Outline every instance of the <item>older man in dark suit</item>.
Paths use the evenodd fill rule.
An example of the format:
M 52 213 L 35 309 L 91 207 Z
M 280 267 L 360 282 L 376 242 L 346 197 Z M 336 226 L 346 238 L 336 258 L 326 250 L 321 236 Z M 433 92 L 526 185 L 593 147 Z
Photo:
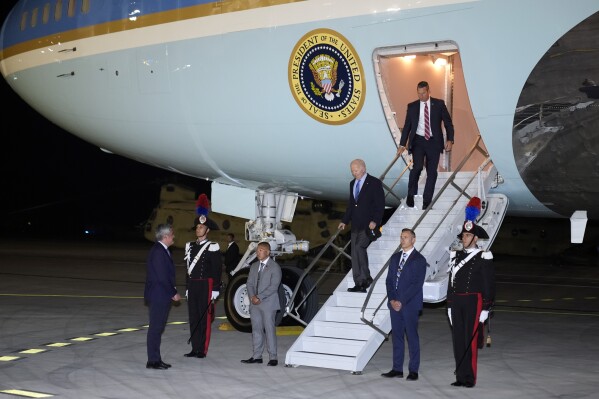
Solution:
M 414 247 L 416 237 L 413 230 L 404 227 L 400 236 L 400 243 L 402 251 L 395 253 L 391 258 L 386 283 L 388 302 L 391 319 L 393 343 L 393 369 L 387 373 L 382 374 L 383 377 L 391 378 L 396 377 L 403 378 L 403 368 L 405 349 L 404 337 L 407 337 L 409 353 L 408 373 L 407 380 L 413 381 L 418 379 L 420 360 L 420 351 L 418 331 L 418 320 L 423 304 L 423 286 L 425 278 L 427 265 L 426 259 Z
M 343 230 L 346 225 L 351 222 L 351 256 L 354 287 L 347 289 L 351 292 L 365 292 L 372 282 L 369 267 L 367 248 L 371 242 L 365 230 L 372 230 L 380 228 L 384 212 L 384 194 L 381 180 L 366 173 L 366 166 L 364 160 L 356 159 L 350 163 L 350 169 L 354 178 L 350 183 L 350 193 L 346 211 L 338 228 Z
M 437 177 L 437 171 L 440 155 L 444 150 L 447 152 L 451 151 L 454 140 L 454 130 L 451 118 L 444 101 L 440 99 L 430 97 L 429 86 L 426 81 L 420 81 L 417 86 L 418 100 L 408 104 L 405 121 L 400 140 L 400 145 L 397 152 L 399 156 L 405 150 L 407 144 L 408 152 L 412 154 L 413 166 L 409 176 L 408 191 L 406 202 L 408 207 L 414 207 L 414 195 L 418 194 L 418 183 L 425 161 L 427 176 L 423 197 L 423 209 L 427 208 L 432 201 Z M 444 125 L 447 137 L 447 141 L 445 143 L 441 123 Z
M 156 235 L 156 241 L 152 247 L 147 259 L 147 271 L 144 294 L 144 298 L 149 308 L 149 326 L 147 334 L 147 353 L 148 359 L 146 367 L 153 369 L 168 369 L 172 365 L 162 362 L 160 351 L 161 337 L 167 321 L 172 301 L 180 302 L 180 296 L 177 292 L 175 285 L 175 267 L 168 247 L 172 245 L 175 239 L 171 225 L 162 224 L 157 226 Z

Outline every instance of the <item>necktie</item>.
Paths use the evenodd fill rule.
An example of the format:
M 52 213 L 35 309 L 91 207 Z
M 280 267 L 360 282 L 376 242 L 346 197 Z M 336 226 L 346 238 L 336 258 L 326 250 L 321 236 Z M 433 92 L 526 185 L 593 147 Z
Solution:
M 356 180 L 356 181 L 354 189 L 354 197 L 355 201 L 357 201 L 359 196 L 360 188 L 360 180 Z
M 429 140 L 431 135 L 430 133 L 430 129 L 429 114 L 428 104 L 426 101 L 424 111 L 424 136 L 426 140 Z
M 407 257 L 407 253 L 404 252 L 402 255 L 401 262 L 400 260 L 399 266 L 397 270 L 396 279 L 396 283 L 395 287 L 397 290 L 399 280 L 403 267 L 405 264 Z
M 263 261 L 262 263 L 261 261 L 259 269 L 259 273 L 263 271 L 266 265 Z

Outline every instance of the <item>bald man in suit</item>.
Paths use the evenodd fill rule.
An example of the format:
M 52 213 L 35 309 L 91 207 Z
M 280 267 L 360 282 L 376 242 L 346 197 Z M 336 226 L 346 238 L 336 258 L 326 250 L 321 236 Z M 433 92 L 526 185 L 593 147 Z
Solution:
M 240 362 L 248 364 L 263 363 L 262 355 L 265 347 L 265 340 L 269 359 L 268 366 L 278 366 L 276 328 L 276 314 L 281 308 L 279 296 L 279 288 L 282 278 L 282 271 L 279 265 L 270 257 L 270 245 L 266 242 L 260 242 L 257 247 L 256 254 L 259 261 L 252 264 L 247 281 L 247 293 L 250 300 L 250 314 L 252 329 L 253 356 Z

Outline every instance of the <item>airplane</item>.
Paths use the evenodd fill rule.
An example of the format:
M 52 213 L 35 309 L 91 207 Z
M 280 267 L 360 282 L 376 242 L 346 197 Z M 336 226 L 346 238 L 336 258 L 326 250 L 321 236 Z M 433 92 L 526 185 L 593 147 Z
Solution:
M 456 131 L 454 150 L 442 156 L 440 169 L 450 172 L 479 137 L 498 172 L 490 192 L 509 197 L 508 216 L 571 218 L 573 242 L 582 242 L 586 221 L 599 219 L 598 135 L 599 109 L 596 104 L 599 73 L 596 45 L 599 41 L 599 3 L 595 0 L 433 0 L 416 2 L 407 0 L 259 0 L 209 1 L 203 0 L 112 2 L 97 0 L 18 0 L 4 22 L 1 34 L 0 71 L 12 89 L 37 111 L 58 126 L 106 151 L 154 166 L 212 182 L 213 211 L 258 221 L 268 209 L 277 209 L 271 226 L 261 225 L 254 238 L 283 231 L 284 240 L 295 236 L 279 226 L 281 220 L 292 218 L 298 199 L 347 201 L 350 163 L 353 158 L 365 159 L 368 173 L 379 176 L 395 158 L 407 103 L 416 99 L 416 84 L 423 79 L 429 82 L 432 96 L 446 100 Z M 396 165 L 384 182 L 391 184 L 399 172 Z M 396 192 L 407 192 L 406 179 L 399 181 Z M 471 160 L 465 168 L 475 172 L 480 160 Z M 401 199 L 389 196 L 388 206 L 399 206 Z

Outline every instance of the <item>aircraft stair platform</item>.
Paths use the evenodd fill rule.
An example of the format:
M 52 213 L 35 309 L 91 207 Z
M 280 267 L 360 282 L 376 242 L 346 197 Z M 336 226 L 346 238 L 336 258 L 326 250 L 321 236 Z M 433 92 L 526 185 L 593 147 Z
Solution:
M 483 205 L 478 222 L 488 233 L 491 239 L 478 242 L 487 250 L 496 236 L 506 211 L 508 200 L 503 194 L 486 195 L 497 174 L 493 165 L 487 171 L 471 172 L 439 172 L 433 203 L 426 211 L 422 211 L 422 196 L 416 196 L 414 208 L 405 207 L 405 197 L 395 212 L 383 227 L 382 236 L 368 247 L 369 267 L 374 280 L 367 293 L 347 292 L 354 284 L 351 269 L 342 281 L 287 352 L 284 364 L 290 367 L 307 366 L 346 370 L 359 375 L 391 331 L 390 315 L 387 306 L 385 281 L 390 256 L 399 250 L 401 229 L 406 227 L 413 228 L 416 234 L 416 247 L 425 257 L 428 263 L 424 289 L 424 302 L 435 303 L 445 300 L 448 286 L 448 265 L 450 248 L 460 244 L 457 238 L 464 220 L 466 204 L 473 195 L 481 198 Z M 425 176 L 424 172 L 420 182 L 419 193 L 423 190 Z

